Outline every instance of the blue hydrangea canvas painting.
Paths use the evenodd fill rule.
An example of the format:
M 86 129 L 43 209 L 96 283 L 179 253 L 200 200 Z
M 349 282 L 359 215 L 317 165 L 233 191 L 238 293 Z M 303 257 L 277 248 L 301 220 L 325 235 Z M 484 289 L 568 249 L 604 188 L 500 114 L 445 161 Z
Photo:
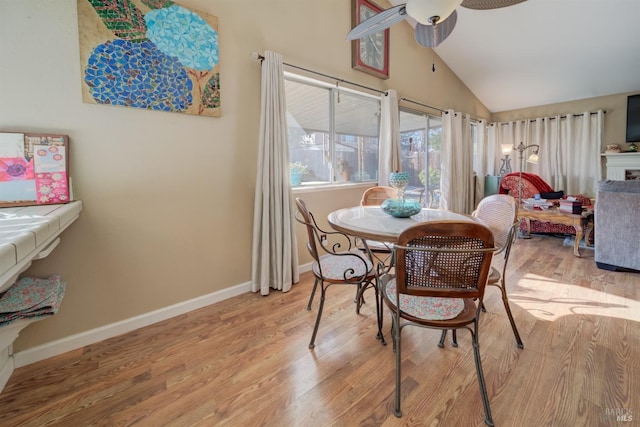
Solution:
M 217 17 L 190 9 L 168 0 L 78 0 L 78 12 L 83 100 L 89 103 L 120 106 L 217 117 L 221 116 L 220 95 L 219 52 Z

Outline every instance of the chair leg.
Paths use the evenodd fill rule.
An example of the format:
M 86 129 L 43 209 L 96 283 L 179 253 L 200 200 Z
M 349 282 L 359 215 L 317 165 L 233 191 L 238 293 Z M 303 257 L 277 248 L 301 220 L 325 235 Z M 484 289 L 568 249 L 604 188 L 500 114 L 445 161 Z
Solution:
M 356 297 L 354 301 L 356 304 L 356 314 L 360 314 L 360 310 L 361 306 L 365 303 L 364 296 L 364 292 L 367 288 L 368 287 L 368 283 L 363 284 L 361 283 L 357 285 L 357 290 Z
M 396 347 L 395 332 L 394 320 L 392 318 L 392 325 L 391 323 L 390 333 L 392 341 L 392 345 L 393 345 L 392 351 L 395 353 L 397 349 Z
M 445 341 L 447 333 L 447 329 L 443 330 L 442 331 L 440 340 L 438 344 L 438 347 L 443 348 L 444 346 Z M 457 332 L 454 328 L 452 331 L 452 346 L 457 348 L 458 347 L 457 338 Z
M 379 294 L 379 290 L 376 282 L 374 289 L 375 289 L 376 307 L 377 320 L 378 328 L 378 332 L 376 338 L 381 341 L 381 345 L 386 346 L 386 341 L 385 341 L 382 329 L 383 327 L 383 304 L 381 298 Z
M 440 340 L 437 347 L 444 348 L 444 343 L 446 338 L 447 332 L 447 330 L 445 329 L 443 330 L 442 331 Z
M 321 298 L 319 306 L 315 324 L 311 339 L 309 346 L 310 349 L 313 349 L 315 346 L 314 342 L 318 331 L 322 313 L 325 300 L 326 289 L 323 282 L 321 285 Z
M 308 302 L 307 308 L 310 312 L 312 303 L 314 297 L 319 280 L 317 277 L 314 282 L 314 285 L 311 293 L 310 298 Z
M 477 324 L 476 327 L 476 331 L 472 333 L 473 346 L 474 352 L 474 356 L 476 367 L 477 375 L 484 407 L 485 413 L 485 422 L 488 426 L 493 427 L 494 423 L 492 419 L 487 390 L 482 368 L 477 332 Z
M 396 317 L 394 317 L 394 334 L 393 338 L 396 360 L 396 387 L 395 394 L 394 415 L 397 417 L 402 417 L 401 406 L 401 329 Z
M 506 291 L 504 285 L 504 281 L 502 286 L 498 286 L 501 290 L 503 303 L 515 337 L 517 344 L 518 348 L 523 349 L 524 347 L 516 325 L 513 317 L 510 308 Z

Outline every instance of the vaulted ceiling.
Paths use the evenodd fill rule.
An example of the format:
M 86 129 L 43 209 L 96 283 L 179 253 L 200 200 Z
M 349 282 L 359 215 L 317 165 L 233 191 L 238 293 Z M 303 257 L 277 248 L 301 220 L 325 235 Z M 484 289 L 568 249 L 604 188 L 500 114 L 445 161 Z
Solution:
M 478 11 L 459 7 L 457 24 L 451 35 L 434 50 L 439 56 L 491 112 L 497 112 L 640 90 L 640 0 L 530 0 L 516 5 L 499 9 Z M 406 0 L 389 0 L 392 5 L 403 4 Z M 427 47 L 424 55 L 431 55 Z M 411 25 L 404 22 L 395 25 Z

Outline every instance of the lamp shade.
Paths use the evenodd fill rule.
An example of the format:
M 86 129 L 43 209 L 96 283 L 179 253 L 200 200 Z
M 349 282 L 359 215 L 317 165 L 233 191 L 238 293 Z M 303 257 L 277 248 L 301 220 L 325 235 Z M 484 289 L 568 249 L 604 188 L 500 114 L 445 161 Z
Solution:
M 501 144 L 501 150 L 503 155 L 507 155 L 511 154 L 513 147 L 511 144 Z
M 527 162 L 535 164 L 539 163 L 538 162 L 538 154 L 536 153 L 532 153 L 527 160 Z
M 408 0 L 405 7 L 408 15 L 416 20 L 420 23 L 426 25 L 432 25 L 433 21 L 432 18 L 437 17 L 439 18 L 434 22 L 440 22 L 446 19 L 462 2 L 462 0 Z

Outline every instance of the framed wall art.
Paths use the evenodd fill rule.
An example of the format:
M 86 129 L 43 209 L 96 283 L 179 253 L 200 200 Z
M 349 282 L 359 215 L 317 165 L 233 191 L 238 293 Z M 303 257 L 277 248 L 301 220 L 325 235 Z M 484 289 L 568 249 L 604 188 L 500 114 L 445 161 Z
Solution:
M 67 135 L 0 132 L 0 207 L 39 205 L 68 203 L 72 199 L 69 181 L 69 140 Z
M 217 17 L 179 5 L 169 0 L 77 0 L 81 71 L 83 101 L 88 103 L 136 108 L 217 117 L 221 116 L 218 29 Z
M 360 39 L 352 40 L 352 68 L 368 73 L 383 79 L 389 79 L 389 38 L 390 31 L 388 27 L 387 29 Z M 374 15 L 379 13 L 383 10 L 374 3 L 368 0 L 352 0 L 352 28 Z

